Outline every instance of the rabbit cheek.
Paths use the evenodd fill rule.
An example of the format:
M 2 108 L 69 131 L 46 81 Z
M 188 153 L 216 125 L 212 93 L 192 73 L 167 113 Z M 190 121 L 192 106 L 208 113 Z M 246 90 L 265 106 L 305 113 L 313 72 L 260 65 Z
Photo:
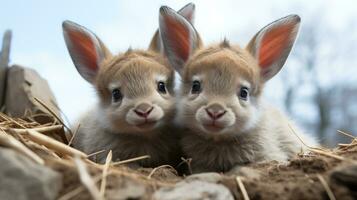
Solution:
M 125 114 L 129 108 L 125 106 L 125 102 L 124 104 L 122 104 L 118 107 L 111 106 L 105 109 L 103 109 L 103 113 L 101 113 L 99 119 L 101 119 L 102 123 L 102 124 L 106 124 L 105 127 L 114 132 L 122 131 L 125 130 L 129 131 L 130 128 L 127 123 L 125 119 Z
M 235 130 L 239 130 L 240 133 L 245 132 L 255 127 L 255 123 L 256 124 L 260 117 L 259 109 L 258 109 L 252 105 L 248 105 L 244 106 L 236 106 L 233 108 L 232 108 L 235 114 L 236 119 L 235 122 Z

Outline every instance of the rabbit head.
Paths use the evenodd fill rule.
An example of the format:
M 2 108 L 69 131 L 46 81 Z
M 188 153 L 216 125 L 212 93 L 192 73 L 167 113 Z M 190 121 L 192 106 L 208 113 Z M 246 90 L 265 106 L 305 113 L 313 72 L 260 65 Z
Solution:
M 178 71 L 182 78 L 182 82 L 178 112 L 178 121 L 199 134 L 210 136 L 225 135 L 235 135 L 247 132 L 259 125 L 260 116 L 263 111 L 260 102 L 262 90 L 265 82 L 277 74 L 284 64 L 291 50 L 299 29 L 300 19 L 297 15 L 291 15 L 273 22 L 259 31 L 244 49 L 236 45 L 232 45 L 226 40 L 216 45 L 204 47 L 196 42 L 198 38 L 197 33 L 193 26 L 173 10 L 167 7 L 161 7 L 159 25 L 165 51 L 173 67 Z
M 95 87 L 99 98 L 99 106 L 97 118 L 102 122 L 102 126 L 113 132 L 128 133 L 147 132 L 162 126 L 173 117 L 174 107 L 173 89 L 174 85 L 174 71 L 167 60 L 163 55 L 161 40 L 157 31 L 152 40 L 149 49 L 145 51 L 141 50 L 129 50 L 123 54 L 113 55 L 104 44 L 96 35 L 86 28 L 70 21 L 65 21 L 63 24 L 63 33 L 67 47 L 73 62 L 81 76 Z M 194 17 L 194 4 L 188 4 L 179 11 L 187 20 L 192 21 Z

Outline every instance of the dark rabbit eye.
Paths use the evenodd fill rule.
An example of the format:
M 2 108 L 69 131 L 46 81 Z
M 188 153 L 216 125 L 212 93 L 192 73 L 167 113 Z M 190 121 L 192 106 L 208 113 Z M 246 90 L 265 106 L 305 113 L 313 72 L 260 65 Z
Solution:
M 241 87 L 239 94 L 239 98 L 243 100 L 247 100 L 249 95 L 249 91 L 247 87 Z
M 192 86 L 191 92 L 194 94 L 196 94 L 200 93 L 201 89 L 201 85 L 199 81 L 193 81 Z
M 159 83 L 158 81 L 157 90 L 161 93 L 166 94 L 167 92 L 166 91 L 166 87 L 164 82 L 160 81 Z
M 113 89 L 112 94 L 112 96 L 113 102 L 117 102 L 121 100 L 123 97 L 123 96 L 120 90 L 118 89 Z

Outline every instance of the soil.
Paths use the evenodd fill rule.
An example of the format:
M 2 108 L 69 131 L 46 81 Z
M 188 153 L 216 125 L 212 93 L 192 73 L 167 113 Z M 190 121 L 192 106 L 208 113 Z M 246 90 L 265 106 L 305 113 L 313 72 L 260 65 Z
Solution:
M 286 163 L 271 162 L 267 163 L 251 164 L 244 167 L 250 169 L 250 175 L 242 175 L 243 184 L 247 191 L 249 198 L 253 200 L 268 199 L 290 199 L 294 200 L 303 199 L 329 199 L 327 192 L 320 179 L 321 177 L 328 185 L 336 199 L 357 199 L 357 144 L 346 150 L 338 149 L 334 149 L 334 154 L 342 156 L 344 160 L 341 160 L 327 156 L 311 153 L 307 155 L 300 155 Z M 186 178 L 177 175 L 177 172 L 170 168 L 164 167 L 157 169 L 151 176 L 152 168 L 142 168 L 135 170 L 122 166 L 118 166 L 108 177 L 106 191 L 108 197 L 119 195 L 123 197 L 126 195 L 132 199 L 151 199 L 153 192 L 161 187 L 174 187 L 174 184 Z M 72 166 L 70 167 L 63 163 L 52 160 L 48 160 L 48 165 L 52 168 L 60 172 L 64 175 L 64 188 L 59 196 L 62 196 L 80 187 L 84 189 L 72 198 L 75 199 L 90 199 L 89 193 L 81 186 L 76 169 Z M 235 199 L 243 199 L 242 193 L 236 182 L 236 178 L 237 174 L 222 174 L 222 179 L 218 182 L 228 187 Z M 90 168 L 91 174 L 95 177 L 101 174 L 101 170 L 94 168 Z M 131 190 L 135 190 L 134 195 L 128 194 Z
M 357 165 L 347 161 L 340 161 L 333 158 L 329 158 L 319 155 L 312 155 L 305 157 L 298 157 L 285 164 L 273 162 L 262 164 L 254 164 L 250 166 L 259 172 L 260 178 L 244 178 L 244 184 L 250 198 L 251 199 L 297 199 L 329 199 L 326 190 L 318 176 L 320 176 L 326 181 L 334 196 L 338 199 L 357 199 L 357 187 L 353 188 L 351 183 L 344 182 L 337 179 L 343 177 L 341 174 L 336 176 L 336 174 L 351 171 L 354 175 L 354 183 L 356 186 L 357 180 Z M 236 199 L 242 199 L 241 193 L 238 189 L 233 179 L 228 177 L 227 180 L 224 184 L 228 186 L 235 196 Z M 346 158 L 357 160 L 357 148 L 355 148 L 353 153 L 340 153 Z

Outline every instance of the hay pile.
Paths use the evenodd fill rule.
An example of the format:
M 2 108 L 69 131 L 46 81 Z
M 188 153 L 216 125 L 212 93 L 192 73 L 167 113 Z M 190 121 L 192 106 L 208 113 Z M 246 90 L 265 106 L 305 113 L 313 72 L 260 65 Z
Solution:
M 106 164 L 102 165 L 94 163 L 88 159 L 91 156 L 95 156 L 95 154 L 87 155 L 55 139 L 55 135 L 62 134 L 64 126 L 55 119 L 53 123 L 42 125 L 28 118 L 24 119 L 16 118 L 12 118 L 0 112 L 0 146 L 2 146 L 13 149 L 29 158 L 38 164 L 47 166 L 59 172 L 63 175 L 63 188 L 59 195 L 59 199 L 92 199 L 102 199 L 107 194 L 116 193 L 117 189 L 119 196 L 121 192 L 125 193 L 125 191 L 119 191 L 128 186 L 133 187 L 128 189 L 134 191 L 127 191 L 135 193 L 135 188 L 145 188 L 145 195 L 149 195 L 156 189 L 162 186 L 171 186 L 180 179 L 174 174 L 177 173 L 170 168 L 158 176 L 153 173 L 163 171 L 159 168 L 153 171 L 142 169 L 138 171 L 134 171 L 124 166 L 124 164 L 141 159 L 148 159 L 148 156 L 144 156 L 114 163 L 111 160 L 111 152 L 96 152 L 99 153 L 107 153 L 108 155 Z
M 162 188 L 166 190 L 174 189 L 178 182 L 186 182 L 187 178 L 178 176 L 176 171 L 171 166 L 161 166 L 153 169 L 149 168 L 143 168 L 134 170 L 125 166 L 126 163 L 133 162 L 139 159 L 150 159 L 144 155 L 140 157 L 115 163 L 111 161 L 112 152 L 96 152 L 107 154 L 107 161 L 104 165 L 97 164 L 88 159 L 91 155 L 87 155 L 69 146 L 75 133 L 66 138 L 64 134 L 64 125 L 57 117 L 53 117 L 53 123 L 39 124 L 30 116 L 23 118 L 12 118 L 0 112 L 0 146 L 14 150 L 30 159 L 34 162 L 52 169 L 62 174 L 62 188 L 58 195 L 58 199 L 152 199 L 154 194 L 157 199 L 161 196 L 154 193 Z M 195 177 L 201 181 L 222 185 L 229 190 L 235 199 L 357 199 L 357 138 L 351 135 L 343 133 L 353 141 L 349 144 L 341 144 L 333 150 L 311 148 L 310 154 L 302 154 L 287 163 L 280 163 L 274 162 L 255 164 L 243 167 L 237 173 L 223 174 L 211 174 Z M 208 195 L 201 198 L 217 199 L 218 197 Z M 197 188 L 191 188 L 187 193 L 194 192 Z M 179 199 L 171 195 L 172 199 Z

